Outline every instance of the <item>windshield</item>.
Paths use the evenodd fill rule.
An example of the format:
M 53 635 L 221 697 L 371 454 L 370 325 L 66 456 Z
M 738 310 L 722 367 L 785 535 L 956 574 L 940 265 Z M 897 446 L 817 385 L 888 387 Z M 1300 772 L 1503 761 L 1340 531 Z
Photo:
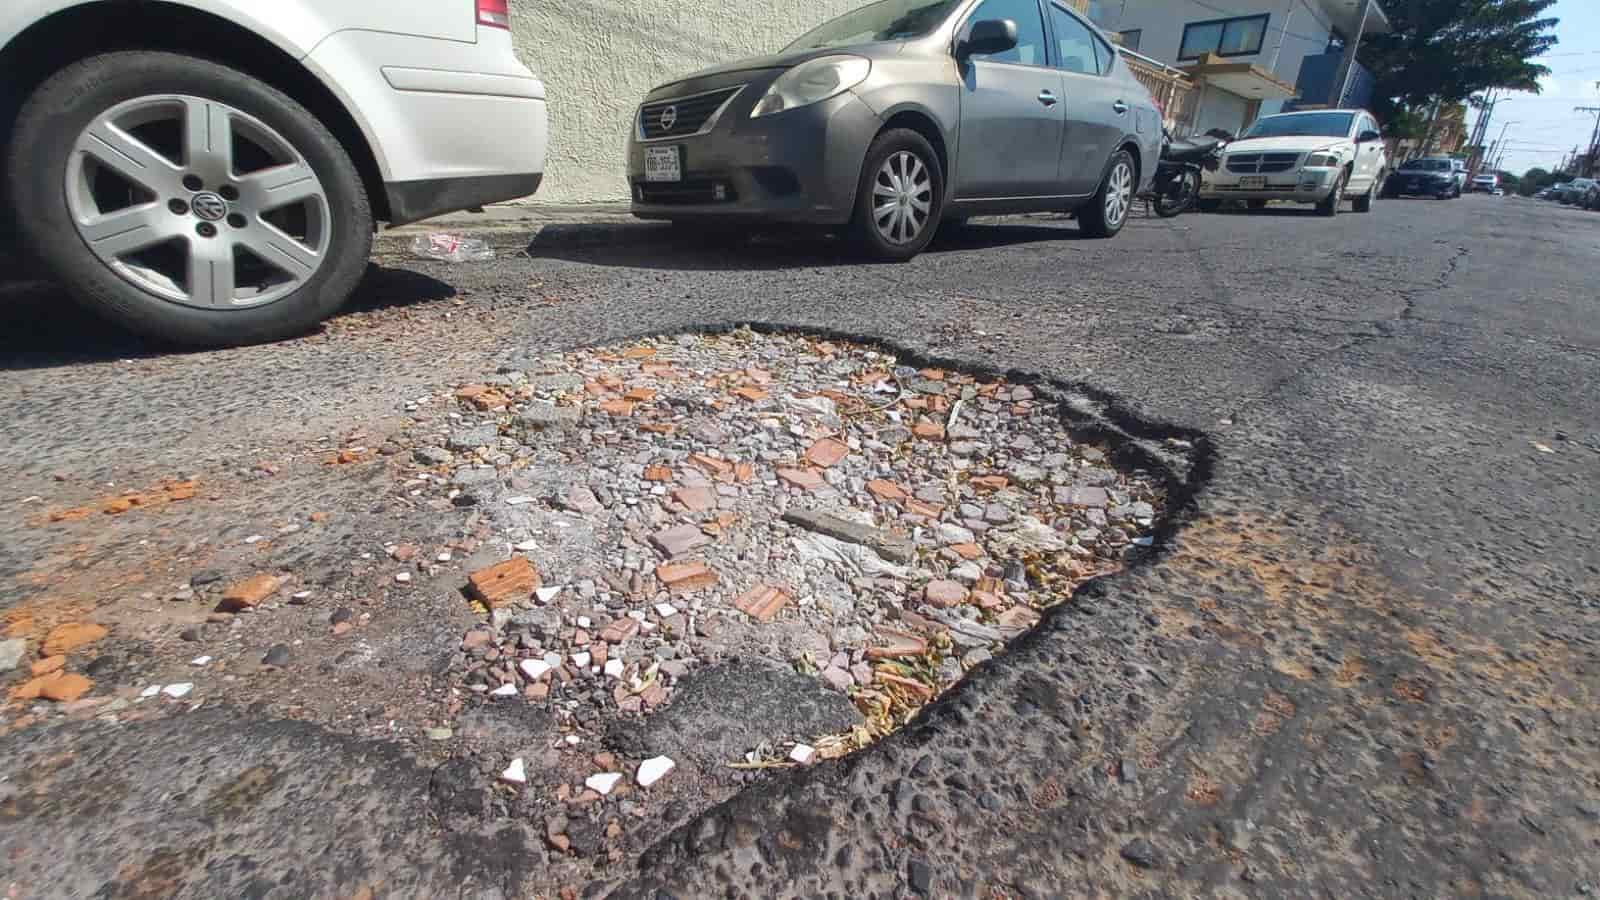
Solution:
M 1438 160 L 1420 159 L 1407 162 L 1400 167 L 1404 171 L 1416 171 L 1449 172 L 1453 168 L 1448 160 Z
M 1254 138 L 1312 136 L 1348 137 L 1354 116 L 1352 113 L 1331 113 L 1322 113 L 1269 116 L 1258 120 L 1244 135 L 1245 139 Z
M 852 45 L 915 38 L 928 34 L 941 24 L 960 0 L 884 0 L 841 16 L 811 31 L 785 49 L 790 51 Z

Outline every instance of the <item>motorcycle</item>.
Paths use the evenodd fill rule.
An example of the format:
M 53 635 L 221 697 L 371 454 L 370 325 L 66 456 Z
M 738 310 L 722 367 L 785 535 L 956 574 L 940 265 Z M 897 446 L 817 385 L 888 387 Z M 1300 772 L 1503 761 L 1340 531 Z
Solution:
M 1214 133 L 1185 139 L 1176 139 L 1164 128 L 1163 147 L 1156 171 L 1153 189 L 1149 198 L 1157 215 L 1164 218 L 1176 217 L 1194 205 L 1199 195 L 1203 170 L 1216 171 L 1228 139 Z

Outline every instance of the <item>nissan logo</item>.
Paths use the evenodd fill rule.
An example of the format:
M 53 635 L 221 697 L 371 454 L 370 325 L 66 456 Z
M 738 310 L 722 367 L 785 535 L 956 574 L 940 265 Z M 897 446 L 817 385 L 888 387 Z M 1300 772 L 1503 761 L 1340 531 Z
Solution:
M 678 117 L 678 111 L 676 105 L 671 105 L 662 110 L 659 121 L 661 126 L 664 131 L 671 131 L 677 123 Z
M 193 197 L 190 205 L 197 217 L 205 221 L 212 222 L 219 221 L 227 215 L 228 209 L 227 203 L 220 195 L 210 192 L 202 192 Z

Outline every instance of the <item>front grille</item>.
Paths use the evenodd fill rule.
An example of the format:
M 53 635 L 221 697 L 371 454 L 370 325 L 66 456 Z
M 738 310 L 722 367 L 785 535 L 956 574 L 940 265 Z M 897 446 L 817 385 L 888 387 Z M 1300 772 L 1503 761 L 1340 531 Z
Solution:
M 1226 163 L 1228 171 L 1240 174 L 1269 174 L 1285 172 L 1295 168 L 1301 155 L 1294 153 L 1241 153 L 1229 155 Z
M 693 205 L 731 202 L 737 199 L 733 186 L 725 180 L 711 179 L 688 179 L 680 182 L 635 182 L 636 197 L 640 202 L 651 204 Z M 716 188 L 719 184 L 725 193 L 719 198 L 716 194 Z
M 699 94 L 650 103 L 640 108 L 639 125 L 643 139 L 650 140 L 690 136 L 702 131 L 723 106 L 742 90 L 742 85 Z

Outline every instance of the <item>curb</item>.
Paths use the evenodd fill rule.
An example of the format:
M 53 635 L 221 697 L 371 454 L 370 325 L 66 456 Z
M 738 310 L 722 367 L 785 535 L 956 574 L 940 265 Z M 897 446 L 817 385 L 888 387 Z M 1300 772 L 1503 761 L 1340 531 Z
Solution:
M 536 251 L 542 247 L 556 248 L 651 245 L 684 240 L 686 231 L 667 223 L 641 220 L 625 214 L 600 214 L 588 216 L 561 217 L 539 216 L 478 218 L 466 216 L 450 216 L 379 232 L 374 238 L 373 249 L 374 254 L 407 254 L 415 237 L 441 233 L 484 240 L 497 251 Z

